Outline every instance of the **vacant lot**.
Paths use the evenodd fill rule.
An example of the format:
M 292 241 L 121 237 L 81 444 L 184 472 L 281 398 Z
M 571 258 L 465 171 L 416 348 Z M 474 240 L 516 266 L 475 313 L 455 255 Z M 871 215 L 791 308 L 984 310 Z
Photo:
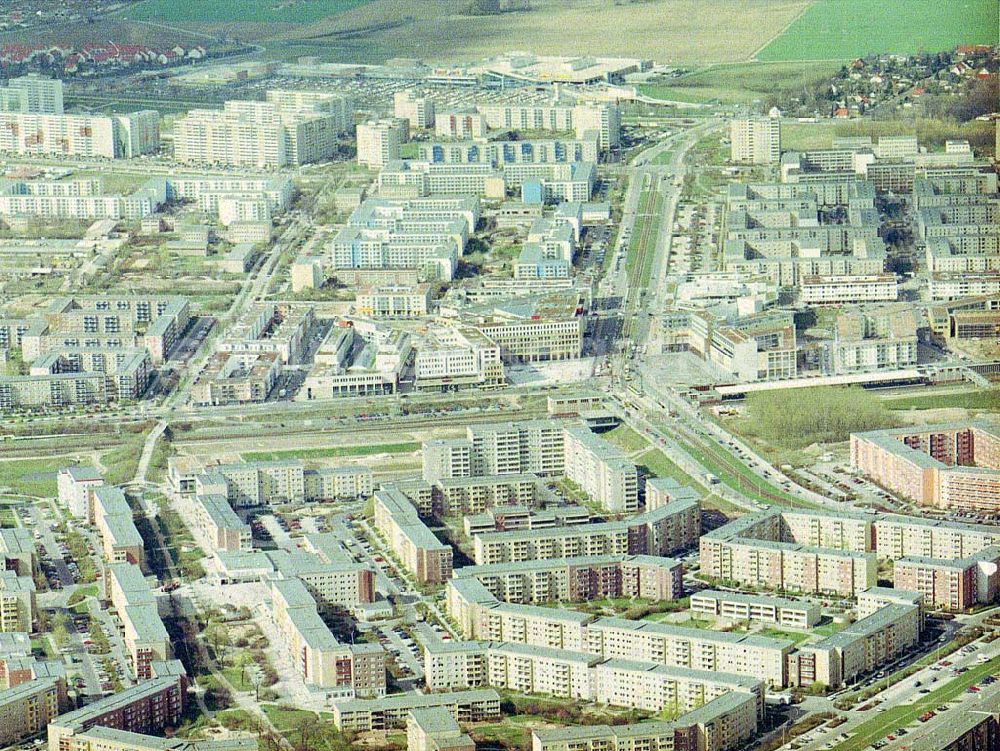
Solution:
M 731 62 L 747 59 L 806 7 L 808 0 L 757 0 L 749 4 L 740 0 L 650 0 L 646 2 L 615 2 L 611 0 L 534 0 L 530 11 L 490 16 L 467 16 L 460 11 L 466 4 L 443 0 L 375 0 L 307 26 L 281 29 L 282 43 L 266 45 L 271 55 L 280 56 L 298 51 L 340 61 L 377 62 L 394 57 L 411 57 L 444 62 L 469 60 L 514 50 L 528 50 L 538 54 L 632 56 L 652 58 L 660 62 Z M 248 37 L 264 38 L 276 34 L 272 29 L 247 24 L 238 30 Z M 166 4 L 170 0 L 148 0 Z
M 760 60 L 804 60 L 847 59 L 874 53 L 912 54 L 921 51 L 942 51 L 964 43 L 996 44 L 996 0 L 993 0 L 879 0 L 817 0 L 779 36 L 757 54 Z
M 745 63 L 716 65 L 675 78 L 666 79 L 661 83 L 654 82 L 640 86 L 642 93 L 662 99 L 696 103 L 714 101 L 725 103 L 747 103 L 776 94 L 781 96 L 794 95 L 813 88 L 821 81 L 829 79 L 841 66 L 837 63 L 822 61 L 809 62 Z

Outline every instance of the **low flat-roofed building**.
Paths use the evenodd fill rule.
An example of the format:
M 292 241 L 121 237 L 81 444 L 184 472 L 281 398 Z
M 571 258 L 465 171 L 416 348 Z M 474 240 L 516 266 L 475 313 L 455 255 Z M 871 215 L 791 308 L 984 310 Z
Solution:
M 802 629 L 810 628 L 819 622 L 821 615 L 820 605 L 806 601 L 800 601 L 777 597 L 750 595 L 718 590 L 703 590 L 691 595 L 690 606 L 692 613 L 714 619 L 718 618 L 736 621 L 744 620 Z
M 494 721 L 500 719 L 500 698 L 496 691 L 491 689 L 474 690 L 444 693 L 422 694 L 410 693 L 387 696 L 379 699 L 360 699 L 333 702 L 334 725 L 342 731 L 363 731 L 395 729 L 404 727 L 409 714 L 413 709 L 437 707 L 444 707 L 460 722 L 473 722 Z

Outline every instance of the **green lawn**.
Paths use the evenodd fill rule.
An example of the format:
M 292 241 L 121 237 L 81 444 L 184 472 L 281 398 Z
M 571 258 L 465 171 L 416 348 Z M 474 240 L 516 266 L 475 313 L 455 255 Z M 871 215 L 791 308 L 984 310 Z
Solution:
M 56 473 L 59 469 L 72 463 L 69 459 L 54 458 L 52 459 L 18 459 L 7 461 L 0 461 L 0 491 L 30 496 L 47 497 L 55 497 L 57 493 Z
M 861 751 L 896 728 L 908 725 L 925 712 L 958 697 L 969 687 L 988 675 L 996 673 L 1000 668 L 1000 656 L 987 663 L 978 665 L 939 688 L 926 695 L 921 695 L 913 704 L 896 706 L 876 715 L 856 728 L 850 739 L 836 746 L 834 751 Z M 952 709 L 948 712 L 960 712 L 960 709 Z
M 630 453 L 639 451 L 649 447 L 649 442 L 633 429 L 625 425 L 621 425 L 606 433 L 602 434 L 602 438 L 614 444 L 623 450 Z
M 918 410 L 950 408 L 979 409 L 994 412 L 1000 411 L 1000 389 L 989 389 L 987 390 L 976 390 L 936 395 L 932 394 L 921 396 L 907 397 L 895 399 L 889 398 L 885 399 L 885 405 L 892 410 L 905 410 L 914 409 Z
M 756 633 L 759 635 L 771 638 L 788 640 L 792 641 L 796 645 L 809 639 L 811 635 L 809 633 L 788 631 L 768 628 Z
M 272 461 L 288 459 L 309 459 L 363 456 L 385 453 L 390 454 L 398 454 L 411 453 L 420 449 L 420 444 L 415 442 L 405 442 L 403 443 L 381 444 L 346 446 L 338 446 L 318 448 L 243 452 L 241 455 L 244 461 Z
M 247 22 L 286 23 L 311 23 L 365 4 L 371 0 L 310 0 L 306 2 L 248 2 L 244 0 L 146 0 L 133 8 L 125 16 L 131 19 L 165 22 L 230 23 L 237 19 Z
M 820 80 L 827 78 L 839 69 L 839 64 L 823 61 L 789 63 L 781 62 L 761 62 L 715 65 L 695 71 L 685 75 L 638 86 L 641 93 L 659 99 L 696 103 L 715 101 L 727 104 L 746 104 L 773 94 L 789 94 L 811 88 Z
M 764 61 L 848 59 L 876 53 L 911 54 L 921 51 L 937 52 L 968 43 L 995 44 L 997 27 L 996 0 L 956 0 L 952 2 L 933 0 L 817 0 L 779 36 L 758 53 L 757 57 Z

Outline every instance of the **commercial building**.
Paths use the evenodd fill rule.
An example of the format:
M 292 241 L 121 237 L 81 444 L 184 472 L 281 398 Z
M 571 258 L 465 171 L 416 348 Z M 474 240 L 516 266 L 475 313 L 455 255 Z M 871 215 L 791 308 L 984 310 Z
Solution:
M 356 129 L 357 149 L 357 160 L 359 164 L 374 169 L 380 169 L 386 166 L 389 162 L 400 159 L 400 146 L 409 139 L 409 126 L 408 121 L 400 119 L 383 119 L 358 124 Z
M 379 317 L 391 317 L 414 318 L 428 315 L 430 301 L 430 286 L 425 284 L 411 286 L 405 285 L 396 285 L 364 288 L 356 292 L 355 307 L 358 314 Z
M 778 164 L 781 155 L 780 118 L 775 117 L 734 118 L 730 123 L 730 161 L 739 163 L 762 164 Z
M 690 607 L 692 614 L 714 620 L 720 619 L 763 623 L 786 628 L 808 629 L 816 625 L 821 618 L 821 607 L 814 603 L 767 596 L 749 595 L 718 590 L 704 590 L 691 594 Z
M 271 580 L 271 594 L 273 618 L 287 640 L 288 651 L 297 672 L 308 686 L 323 690 L 331 698 L 380 697 L 385 696 L 385 652 L 378 644 L 341 644 L 333 635 L 319 615 L 317 603 L 302 580 L 293 577 Z
M 888 489 L 920 504 L 968 511 L 995 512 L 1000 510 L 1000 433 L 995 426 L 984 422 L 972 422 L 961 424 L 945 424 L 851 434 L 851 465 Z
M 309 338 L 316 323 L 315 308 L 308 304 L 282 303 L 258 303 L 247 308 L 215 345 L 218 352 L 245 354 L 276 353 L 284 365 L 301 363 Z
M 639 484 L 638 469 L 620 449 L 604 440 L 584 426 L 566 427 L 564 443 L 566 478 L 578 485 L 588 496 L 605 510 L 614 513 L 628 513 L 637 511 L 639 506 Z
M 824 343 L 822 368 L 825 374 L 840 375 L 854 373 L 869 373 L 880 370 L 893 370 L 911 367 L 917 363 L 917 318 L 912 309 L 908 307 L 900 310 L 876 311 L 865 310 L 844 312 L 837 317 L 833 340 Z
M 413 366 L 415 388 L 422 389 L 452 390 L 462 387 L 476 387 L 485 388 L 503 385 L 505 381 L 499 346 L 475 327 L 459 324 L 441 323 L 430 327 L 416 345 Z
M 174 158 L 181 162 L 260 168 L 276 168 L 320 161 L 330 158 L 336 150 L 338 136 L 349 128 L 351 120 L 350 106 L 343 98 L 333 94 L 315 94 L 311 92 L 269 91 L 265 102 L 253 101 L 226 101 L 223 110 L 191 110 L 174 124 Z
M 362 699 L 333 702 L 333 722 L 339 730 L 360 732 L 404 728 L 408 717 L 413 710 L 440 707 L 445 708 L 458 722 L 480 722 L 500 720 L 500 698 L 496 691 L 489 689 L 428 694 L 407 693 L 366 700 Z
M 452 549 L 437 538 L 420 519 L 414 506 L 397 487 L 384 486 L 374 492 L 375 508 L 374 520 L 376 528 L 384 535 L 393 551 L 420 583 L 443 584 L 452 574 Z

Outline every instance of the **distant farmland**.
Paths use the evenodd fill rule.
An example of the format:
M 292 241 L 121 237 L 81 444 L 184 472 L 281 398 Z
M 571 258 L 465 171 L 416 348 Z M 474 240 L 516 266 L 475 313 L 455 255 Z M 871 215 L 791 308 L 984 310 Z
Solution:
M 363 5 L 371 0 L 146 0 L 127 12 L 126 17 L 131 19 L 161 22 L 207 24 L 242 22 L 309 24 Z
M 997 44 L 997 0 L 816 0 L 813 4 L 780 35 L 768 44 L 756 55 L 763 61 L 845 59 L 876 53 L 912 54 L 922 51 L 935 52 L 949 49 L 959 44 Z

